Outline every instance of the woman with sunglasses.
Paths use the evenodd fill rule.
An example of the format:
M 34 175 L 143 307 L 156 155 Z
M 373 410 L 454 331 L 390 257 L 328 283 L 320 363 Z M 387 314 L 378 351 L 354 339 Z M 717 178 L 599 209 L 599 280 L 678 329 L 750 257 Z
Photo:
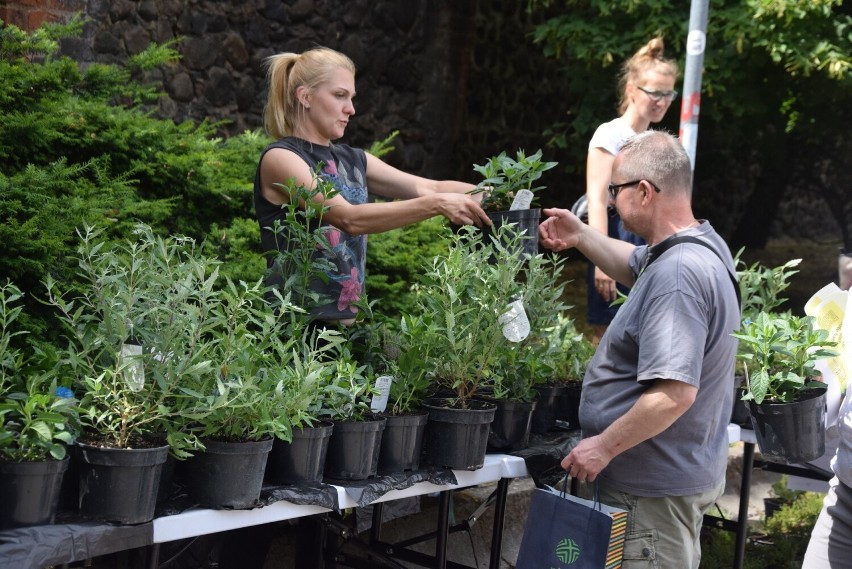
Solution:
M 641 238 L 625 230 L 617 214 L 608 207 L 610 199 L 608 188 L 614 161 L 625 141 L 632 136 L 648 129 L 650 125 L 661 121 L 669 107 L 678 95 L 674 88 L 678 73 L 677 63 L 663 57 L 664 46 L 662 38 L 654 38 L 634 54 L 622 67 L 618 84 L 621 95 L 619 108 L 620 116 L 599 126 L 590 141 L 587 159 L 587 186 L 586 193 L 589 225 L 600 232 L 638 245 L 643 243 Z M 597 344 L 617 311 L 617 306 L 610 305 L 618 296 L 618 291 L 626 294 L 628 289 L 617 283 L 597 267 L 589 262 L 588 283 L 588 321 L 594 330 L 593 341 Z

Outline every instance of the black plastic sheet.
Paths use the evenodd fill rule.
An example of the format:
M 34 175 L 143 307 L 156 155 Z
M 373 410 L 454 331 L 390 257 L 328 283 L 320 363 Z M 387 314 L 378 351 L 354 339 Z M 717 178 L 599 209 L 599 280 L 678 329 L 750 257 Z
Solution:
M 152 523 L 120 526 L 92 522 L 48 525 L 14 529 L 0 532 L 0 569 L 35 569 L 87 559 L 116 552 L 150 545 L 153 540 Z
M 436 485 L 457 485 L 457 479 L 451 469 L 423 469 L 381 476 L 363 481 L 329 481 L 344 488 L 347 494 L 361 507 L 368 505 L 392 490 L 402 490 L 420 482 L 429 482 Z
M 555 486 L 565 477 L 566 473 L 560 466 L 561 460 L 579 443 L 582 433 L 578 430 L 557 429 L 544 434 L 531 434 L 528 448 L 509 454 L 523 458 L 529 475 L 533 480 L 537 487 L 542 488 L 546 486 Z
M 339 509 L 337 489 L 333 486 L 321 483 L 306 483 L 296 486 L 281 486 L 263 487 L 258 508 L 283 500 L 300 505 L 313 505 L 335 510 Z

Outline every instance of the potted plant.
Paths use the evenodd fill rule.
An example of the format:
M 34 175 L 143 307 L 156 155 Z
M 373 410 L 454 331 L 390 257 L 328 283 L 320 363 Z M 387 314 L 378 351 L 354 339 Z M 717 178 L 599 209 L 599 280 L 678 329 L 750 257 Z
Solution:
M 89 518 L 120 523 L 142 523 L 153 518 L 159 480 L 170 448 L 178 456 L 185 456 L 197 442 L 181 428 L 180 400 L 188 396 L 180 389 L 195 377 L 213 372 L 213 364 L 204 356 L 208 329 L 205 315 L 216 294 L 214 287 L 217 273 L 209 271 L 213 262 L 195 255 L 192 241 L 178 236 L 166 239 L 155 236 L 149 227 L 137 226 L 138 239 L 112 244 L 101 238 L 101 231 L 89 227 L 79 231 L 78 264 L 84 287 L 73 290 L 47 276 L 47 303 L 57 309 L 66 333 L 67 343 L 61 347 L 57 370 L 70 380 L 80 399 L 80 418 L 83 430 L 78 440 L 80 511 Z
M 531 208 L 531 203 L 519 209 L 510 210 L 515 199 L 522 190 L 532 193 L 531 199 L 535 200 L 535 193 L 545 187 L 535 185 L 544 172 L 554 167 L 559 163 L 542 161 L 542 150 L 528 156 L 520 148 L 512 159 L 505 151 L 490 158 L 482 165 L 473 165 L 474 171 L 482 175 L 483 179 L 471 193 L 484 193 L 482 205 L 493 222 L 493 227 L 482 227 L 488 243 L 488 237 L 495 233 L 501 225 L 513 222 L 524 235 L 524 239 L 520 244 L 521 250 L 528 255 L 534 255 L 538 250 L 538 227 L 540 215 L 540 208 Z
M 556 324 L 546 330 L 548 337 L 547 360 L 552 370 L 551 375 L 536 385 L 539 396 L 539 403 L 533 417 L 532 431 L 538 433 L 546 433 L 555 427 L 557 420 L 565 421 L 571 429 L 579 428 L 579 418 L 578 413 L 583 380 L 586 368 L 595 352 L 596 347 L 584 334 L 577 329 L 574 320 L 565 313 L 557 314 Z
M 500 318 L 508 312 L 514 295 L 522 290 L 516 279 L 524 262 L 511 247 L 518 242 L 518 232 L 505 225 L 498 230 L 493 249 L 482 247 L 483 234 L 467 226 L 453 236 L 446 255 L 435 257 L 415 289 L 416 318 L 404 333 L 423 347 L 429 377 L 439 388 L 439 397 L 428 399 L 424 404 L 429 413 L 424 443 L 426 458 L 431 465 L 472 470 L 483 466 L 489 430 L 496 408 L 495 403 L 475 398 L 482 393 L 499 362 L 502 347 L 508 342 Z
M 305 338 L 305 333 L 295 325 L 293 335 L 305 339 L 293 346 L 286 366 L 282 388 L 275 391 L 276 397 L 281 402 L 280 415 L 288 417 L 289 433 L 276 436 L 267 461 L 266 480 L 273 484 L 297 484 L 322 482 L 329 440 L 334 426 L 330 420 L 318 418 L 321 413 L 321 400 L 318 396 L 331 381 L 336 370 L 330 355 L 343 338 L 335 331 L 327 330 L 313 338 Z
M 528 335 L 520 341 L 508 342 L 501 345 L 499 362 L 494 366 L 489 382 L 498 406 L 489 439 L 489 449 L 500 451 L 516 451 L 526 447 L 528 443 L 532 417 L 539 404 L 539 393 L 537 386 L 548 380 L 553 372 L 550 357 L 550 340 L 548 331 L 557 321 L 562 312 L 569 307 L 562 302 L 563 287 L 560 283 L 564 262 L 559 256 L 538 254 L 527 258 L 514 280 L 520 288 L 518 296 L 522 301 L 528 323 Z M 505 290 L 509 288 L 508 282 L 500 286 Z M 508 280 L 512 277 L 511 272 L 503 277 Z
M 53 522 L 57 510 L 63 476 L 68 466 L 67 446 L 74 442 L 78 428 L 76 401 L 68 388 L 57 385 L 55 375 L 49 370 L 39 370 L 35 357 L 12 345 L 14 336 L 23 336 L 26 331 L 14 329 L 14 324 L 21 312 L 21 307 L 15 305 L 23 294 L 13 283 L 0 284 L 0 504 L 0 530 L 15 527 L 48 524 Z
M 382 377 L 389 379 L 390 383 L 387 387 L 387 399 L 384 411 L 387 420 L 380 453 L 378 471 L 381 475 L 419 469 L 423 445 L 423 439 L 428 418 L 428 411 L 422 407 L 432 385 L 426 368 L 430 347 L 422 343 L 409 332 L 420 328 L 424 325 L 417 316 L 403 315 L 400 320 L 399 331 L 395 333 L 386 332 L 383 344 L 384 364 Z
M 316 385 L 313 374 L 301 375 L 302 367 L 290 366 L 303 346 L 302 335 L 290 328 L 290 313 L 296 309 L 283 297 L 272 312 L 264 299 L 264 288 L 261 282 L 236 285 L 227 278 L 225 284 L 207 310 L 208 344 L 205 351 L 213 364 L 211 373 L 199 374 L 183 386 L 182 391 L 192 396 L 181 400 L 187 404 L 180 412 L 188 421 L 185 427 L 188 433 L 199 440 L 203 448 L 186 460 L 185 471 L 190 493 L 201 504 L 212 507 L 252 508 L 259 499 L 267 461 L 274 439 L 291 440 L 294 425 L 310 421 Z M 299 359 L 300 366 L 311 364 Z
M 741 248 L 734 257 L 742 304 L 742 322 L 747 323 L 753 321 L 760 312 L 773 313 L 788 300 L 782 294 L 790 285 L 789 279 L 798 272 L 795 268 L 800 264 L 801 259 L 792 259 L 779 266 L 768 267 L 758 262 L 748 265 L 741 259 L 745 248 Z M 743 392 L 744 375 L 742 366 L 743 360 L 738 359 L 734 382 L 735 394 L 730 422 L 750 428 L 751 424 L 747 404 L 741 399 Z M 741 343 L 740 348 L 745 345 Z
M 367 371 L 367 366 L 358 364 L 351 355 L 347 344 L 341 344 L 334 363 L 335 369 L 328 383 L 322 387 L 320 417 L 327 418 L 335 424 L 329 442 L 325 467 L 325 478 L 335 480 L 364 480 L 377 474 L 382 435 L 387 418 L 373 412 L 370 403 L 374 390 L 374 378 Z
M 742 399 L 748 402 L 757 441 L 762 454 L 770 460 L 775 459 L 795 463 L 813 460 L 824 453 L 825 384 L 819 381 L 820 374 L 814 367 L 818 360 L 836 355 L 831 348 L 837 344 L 830 340 L 826 331 L 814 327 L 814 318 L 809 316 L 799 317 L 787 312 L 776 314 L 760 312 L 753 321 L 745 323 L 740 331 L 733 334 L 740 342 L 738 357 L 743 361 L 746 391 Z

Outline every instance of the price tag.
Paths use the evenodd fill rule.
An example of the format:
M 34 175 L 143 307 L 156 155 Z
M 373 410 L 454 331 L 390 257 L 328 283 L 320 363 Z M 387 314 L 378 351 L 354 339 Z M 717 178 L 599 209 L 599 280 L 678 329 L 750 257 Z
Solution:
M 530 332 L 530 324 L 523 305 L 522 299 L 518 299 L 508 305 L 509 310 L 498 318 L 498 323 L 502 325 L 502 331 L 505 338 L 511 342 L 519 342 L 527 338 Z
M 533 193 L 529 190 L 523 189 L 518 191 L 510 207 L 510 211 L 519 210 L 523 210 L 530 209 L 533 197 Z
M 375 389 L 377 393 L 373 395 L 371 403 L 371 410 L 375 413 L 381 413 L 385 411 L 387 405 L 389 394 L 391 384 L 393 380 L 393 376 L 380 376 L 376 378 Z
M 123 367 L 123 378 L 131 391 L 138 392 L 142 390 L 145 384 L 144 367 L 141 357 L 143 352 L 142 345 L 128 344 L 124 343 L 122 346 L 119 356 L 119 366 Z

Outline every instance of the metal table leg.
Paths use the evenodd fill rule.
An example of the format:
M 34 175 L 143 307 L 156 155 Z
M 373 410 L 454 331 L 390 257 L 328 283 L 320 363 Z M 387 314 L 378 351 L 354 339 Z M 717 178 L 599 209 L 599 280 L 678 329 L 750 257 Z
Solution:
M 446 569 L 446 559 L 449 528 L 449 519 L 450 501 L 453 490 L 447 490 L 440 493 L 437 533 L 436 538 L 436 553 L 435 555 L 436 561 L 435 569 Z
M 510 479 L 505 478 L 501 478 L 498 483 L 495 506 L 490 561 L 489 569 L 500 569 L 504 523 L 507 500 L 507 495 Z
M 744 560 L 748 526 L 748 511 L 750 491 L 750 482 L 754 461 L 755 443 L 744 442 L 743 455 L 742 475 L 740 493 L 739 509 L 737 521 L 737 526 L 733 569 L 742 569 Z

